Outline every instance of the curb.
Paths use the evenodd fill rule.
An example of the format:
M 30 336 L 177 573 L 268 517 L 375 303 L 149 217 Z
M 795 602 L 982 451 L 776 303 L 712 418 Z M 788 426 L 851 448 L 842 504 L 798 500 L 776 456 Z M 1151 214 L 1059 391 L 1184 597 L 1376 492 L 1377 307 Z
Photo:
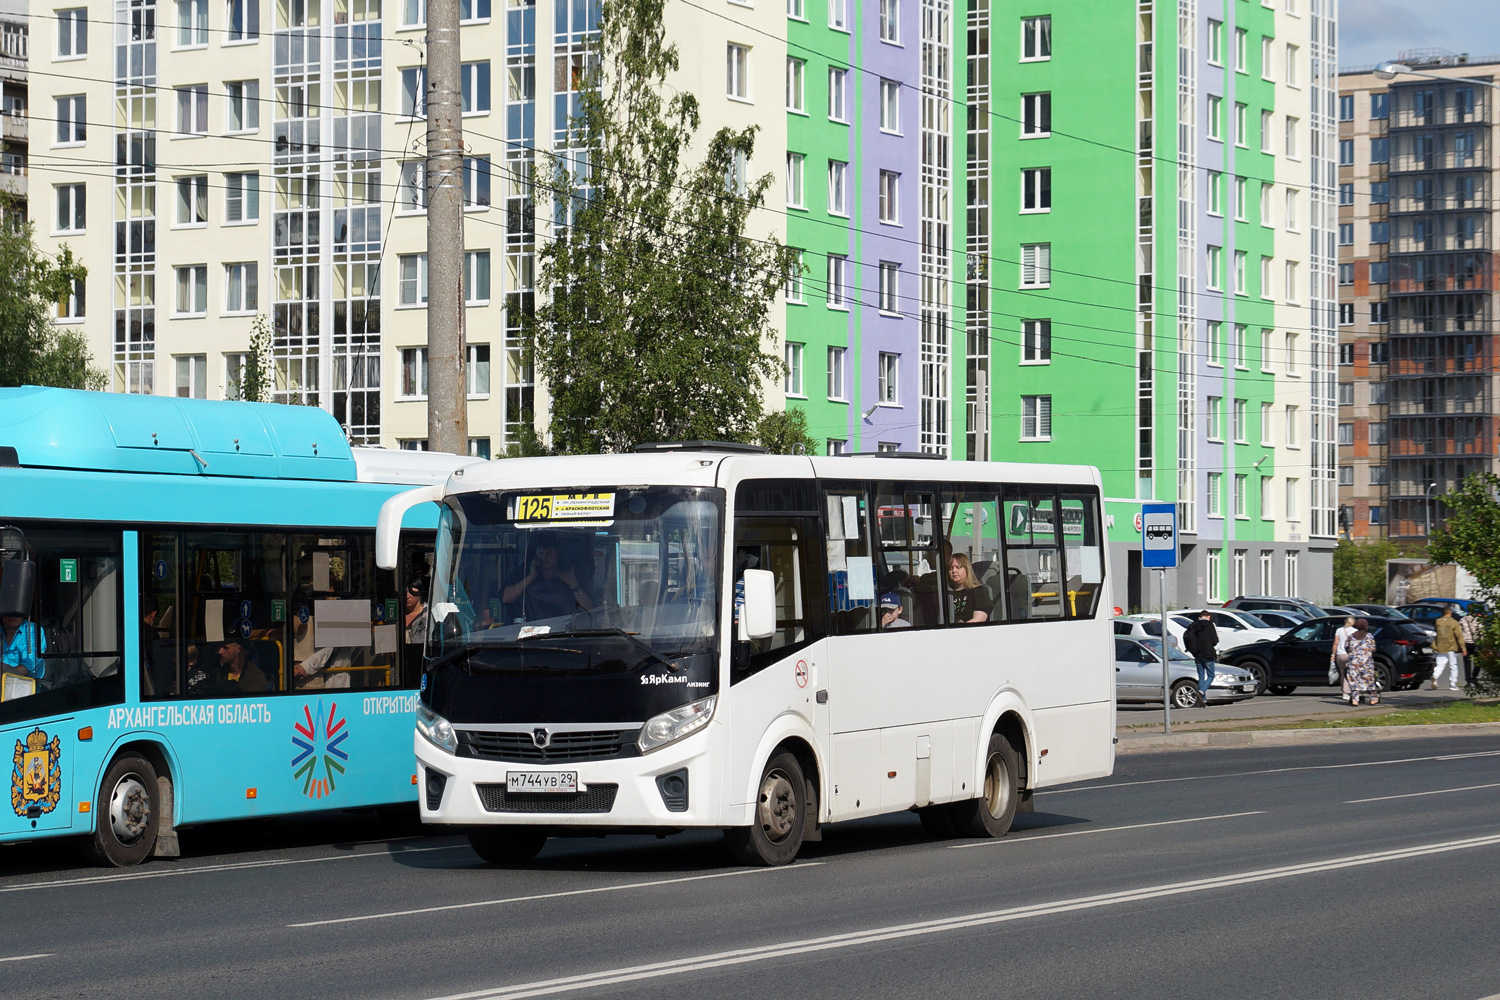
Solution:
M 1305 729 L 1202 732 L 1119 736 L 1115 751 L 1117 755 L 1137 752 L 1205 748 L 1224 748 L 1258 746 L 1288 746 L 1465 735 L 1500 735 L 1500 721 L 1485 723 L 1355 727 L 1335 729 Z

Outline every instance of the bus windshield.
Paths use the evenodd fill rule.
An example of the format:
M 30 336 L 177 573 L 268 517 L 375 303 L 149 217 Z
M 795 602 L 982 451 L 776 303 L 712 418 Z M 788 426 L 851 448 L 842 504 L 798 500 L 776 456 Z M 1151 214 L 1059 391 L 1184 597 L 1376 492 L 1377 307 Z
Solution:
M 714 687 L 723 495 L 721 490 L 677 487 L 620 487 L 573 494 L 539 489 L 462 494 L 450 497 L 441 522 L 427 633 L 427 652 L 435 670 L 432 687 L 454 690 L 441 679 L 457 669 L 469 678 L 507 676 L 537 680 L 548 677 L 627 680 L 608 712 L 633 714 L 653 706 L 637 706 L 625 690 L 658 690 L 670 700 L 707 695 Z

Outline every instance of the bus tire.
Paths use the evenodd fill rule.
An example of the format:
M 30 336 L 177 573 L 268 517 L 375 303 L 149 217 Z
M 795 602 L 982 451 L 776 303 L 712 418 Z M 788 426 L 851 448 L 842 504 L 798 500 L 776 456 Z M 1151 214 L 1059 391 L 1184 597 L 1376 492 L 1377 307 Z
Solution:
M 468 838 L 472 849 L 487 863 L 499 865 L 518 865 L 530 862 L 539 854 L 547 839 L 545 830 L 528 827 L 488 827 L 468 831 Z
M 984 771 L 982 793 L 980 797 L 953 804 L 953 815 L 959 834 L 970 837 L 995 838 L 1003 837 L 1009 830 L 1015 815 L 1020 795 L 1018 784 L 1019 761 L 1015 750 L 1004 736 L 997 733 L 991 736 Z
M 792 753 L 782 750 L 766 763 L 759 783 L 753 822 L 749 827 L 736 827 L 725 830 L 725 841 L 731 855 L 740 864 L 767 867 L 785 865 L 794 860 L 803 842 L 807 819 L 804 799 L 806 784 L 800 764 Z
M 151 763 L 142 756 L 130 753 L 117 757 L 105 773 L 95 802 L 96 830 L 84 844 L 86 857 L 102 866 L 127 867 L 139 864 L 152 855 L 157 837 L 161 809 L 158 777 Z

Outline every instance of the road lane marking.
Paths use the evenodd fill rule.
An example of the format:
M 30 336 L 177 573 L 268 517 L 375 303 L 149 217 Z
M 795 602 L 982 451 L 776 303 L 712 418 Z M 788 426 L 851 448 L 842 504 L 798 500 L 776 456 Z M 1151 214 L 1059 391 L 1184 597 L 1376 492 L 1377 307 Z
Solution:
M 133 871 L 128 873 L 93 876 L 9 885 L 0 885 L 0 893 L 119 882 L 207 873 L 349 860 L 373 857 L 394 857 L 410 854 L 462 849 L 469 849 L 467 843 L 447 846 L 411 848 L 399 851 L 371 851 L 327 857 L 299 859 L 271 859 L 159 870 Z
M 746 869 L 701 875 L 554 892 L 445 905 L 288 924 L 288 928 L 302 928 L 340 924 L 491 906 L 645 888 L 737 876 L 769 873 L 778 871 L 803 869 L 823 865 L 827 862 L 801 862 L 784 868 Z
M 53 953 L 40 953 L 36 954 L 5 957 L 0 957 L 0 962 L 14 962 L 54 957 Z
M 1079 830 L 1025 837 L 1012 837 L 953 845 L 949 845 L 948 849 L 964 849 L 1005 844 L 1026 843 L 1044 839 L 1124 831 L 1257 815 L 1262 815 L 1265 811 L 1244 812 L 1120 826 Z
M 1251 871 L 1205 879 L 1143 887 L 1137 889 L 897 925 L 734 950 L 437 997 L 431 1000 L 509 1000 L 576 992 L 581 990 L 820 952 L 825 952 L 895 940 L 988 926 L 1036 917 L 1079 911 L 1402 860 L 1483 847 L 1500 846 L 1500 834 L 1336 858 L 1325 861 Z
M 1480 785 L 1441 789 L 1352 800 L 1346 800 L 1345 804 L 1354 804 L 1384 801 L 1457 792 L 1477 790 L 1500 787 L 1500 783 L 1490 783 Z
M 1220 774 L 1202 775 L 1189 775 L 1171 778 L 1076 786 L 1072 787 L 1038 789 L 1050 795 L 1190 781 L 1208 780 L 1309 771 L 1346 769 L 1429 761 L 1449 761 L 1485 757 L 1500 756 L 1500 751 L 1485 751 L 1463 754 L 1441 755 L 1323 765 L 1307 765 L 1251 771 L 1239 771 Z

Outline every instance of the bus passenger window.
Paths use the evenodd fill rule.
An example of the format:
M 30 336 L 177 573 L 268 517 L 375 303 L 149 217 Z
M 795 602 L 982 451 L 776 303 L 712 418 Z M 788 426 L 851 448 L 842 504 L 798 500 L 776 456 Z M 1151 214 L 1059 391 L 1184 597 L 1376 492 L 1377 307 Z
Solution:
M 1057 503 L 1055 494 L 1039 492 L 1032 487 L 1006 487 L 1003 506 L 1005 526 L 1005 563 L 1007 604 L 1011 620 L 1061 618 L 1065 615 L 1066 597 L 1061 576 L 1062 566 L 1057 539 Z
M 942 521 L 947 533 L 945 549 L 951 560 L 954 555 L 962 556 L 982 592 L 980 600 L 971 603 L 990 605 L 990 610 L 984 614 L 987 621 L 1005 621 L 1005 575 L 999 540 L 999 503 L 995 494 L 975 491 L 948 491 L 943 494 Z M 950 577 L 950 596 L 947 603 L 949 623 L 967 623 L 976 619 L 968 609 L 969 602 L 959 599 L 956 604 L 952 592 L 956 589 Z
M 1100 522 L 1098 496 L 1091 494 L 1064 494 L 1061 499 L 1061 515 L 1067 583 L 1065 595 L 1067 616 L 1075 618 L 1092 618 L 1096 612 L 1104 577 L 1104 544 Z
M 294 612 L 289 619 L 292 685 L 295 690 L 382 688 L 397 684 L 397 660 L 403 612 L 388 584 L 378 588 L 372 537 L 368 535 L 293 535 L 291 548 Z
M 769 570 L 775 579 L 776 632 L 768 638 L 755 640 L 739 640 L 736 603 L 735 640 L 749 646 L 742 668 L 736 656 L 736 672 L 752 673 L 782 658 L 790 647 L 800 646 L 811 639 L 812 610 L 806 603 L 806 536 L 799 524 L 788 524 L 776 519 L 745 517 L 736 520 L 733 569 L 737 596 L 740 577 L 745 569 Z
M 173 697 L 181 693 L 182 680 L 179 668 L 179 608 L 181 603 L 179 591 L 180 537 L 176 532 L 142 534 L 142 571 L 140 636 L 141 692 L 143 698 Z
M 939 536 L 933 492 L 905 490 L 900 484 L 884 483 L 876 491 L 876 512 L 879 528 L 880 546 L 878 571 L 881 591 L 900 594 L 904 607 L 910 597 L 910 621 L 913 626 L 940 625 L 944 620 L 948 547 L 946 539 L 941 547 L 936 543 Z
M 252 697 L 283 689 L 287 660 L 287 617 L 297 609 L 289 608 L 285 569 L 287 538 L 279 533 L 185 533 L 182 556 L 187 588 L 183 622 L 185 691 L 191 697 Z
M 826 492 L 824 500 L 827 530 L 828 588 L 832 634 L 852 634 L 874 631 L 878 626 L 875 604 L 878 595 L 875 563 L 871 553 L 868 499 L 862 492 L 844 490 Z

